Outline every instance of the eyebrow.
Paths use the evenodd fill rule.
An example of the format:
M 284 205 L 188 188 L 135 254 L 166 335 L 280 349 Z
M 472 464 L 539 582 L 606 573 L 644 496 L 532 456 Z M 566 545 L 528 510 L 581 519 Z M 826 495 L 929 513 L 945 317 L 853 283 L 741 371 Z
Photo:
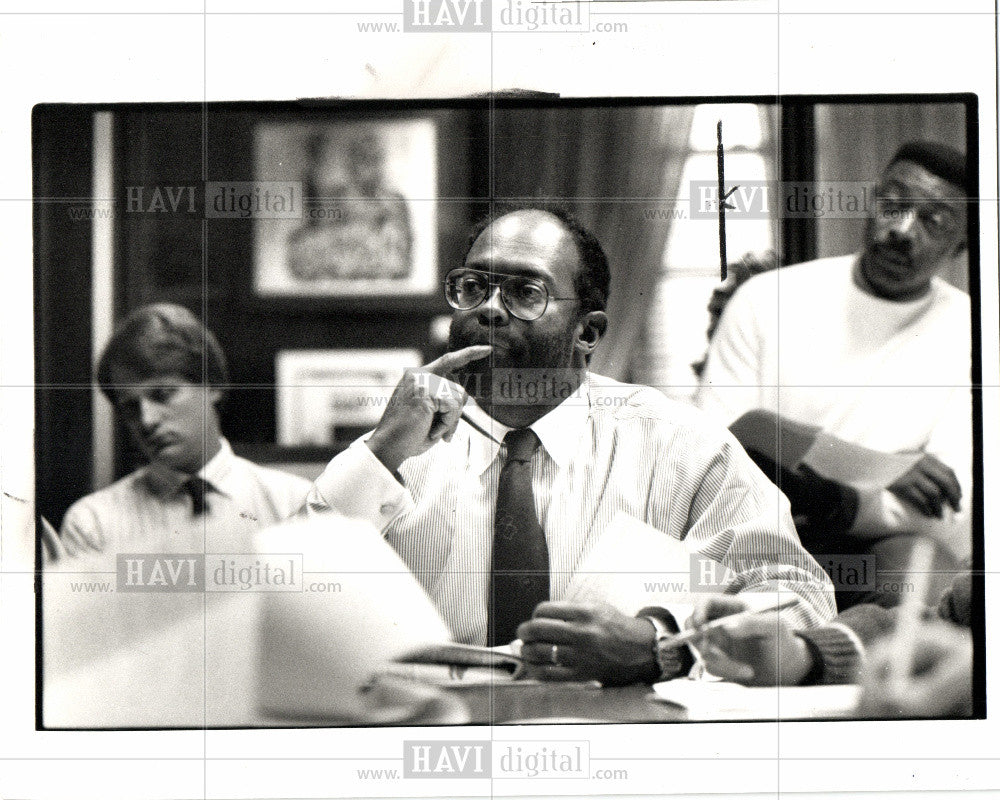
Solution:
M 534 278 L 555 284 L 555 277 L 547 270 L 515 263 L 494 259 L 482 259 L 484 260 L 466 262 L 463 268 L 494 274 Z
M 913 187 L 895 178 L 876 184 L 876 191 L 896 190 L 905 199 L 933 205 L 953 212 L 953 204 L 962 203 L 965 198 L 961 194 L 954 197 L 927 197 L 920 194 L 915 195 Z

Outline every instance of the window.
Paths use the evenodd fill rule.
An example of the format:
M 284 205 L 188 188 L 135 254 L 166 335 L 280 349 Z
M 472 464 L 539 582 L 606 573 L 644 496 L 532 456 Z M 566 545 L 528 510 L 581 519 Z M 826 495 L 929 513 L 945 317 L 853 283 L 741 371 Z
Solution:
M 639 379 L 676 399 L 691 400 L 698 382 L 691 365 L 701 360 L 707 345 L 705 333 L 709 322 L 707 304 L 720 276 L 717 218 L 693 219 L 686 213 L 671 223 L 664 255 L 662 271 L 645 329 L 644 354 Z M 696 106 L 678 196 L 678 206 L 687 209 L 692 181 L 715 181 L 717 177 L 716 124 L 722 119 L 725 150 L 725 174 L 727 188 L 772 180 L 774 173 L 773 133 L 777 107 L 748 104 L 707 104 Z M 733 262 L 746 252 L 773 249 L 775 241 L 774 221 L 770 219 L 736 219 L 729 215 L 726 224 L 728 261 Z

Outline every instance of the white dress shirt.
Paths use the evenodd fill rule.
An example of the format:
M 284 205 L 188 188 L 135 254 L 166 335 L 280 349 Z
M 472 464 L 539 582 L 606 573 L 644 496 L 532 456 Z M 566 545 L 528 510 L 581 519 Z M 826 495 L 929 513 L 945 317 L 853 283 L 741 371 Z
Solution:
M 60 536 L 81 550 L 108 552 L 112 571 L 116 552 L 185 552 L 252 553 L 253 537 L 256 531 L 285 519 L 300 509 L 310 484 L 301 477 L 257 465 L 234 454 L 228 442 L 222 438 L 220 450 L 197 474 L 212 486 L 206 495 L 207 512 L 196 516 L 192 512 L 192 500 L 182 486 L 188 476 L 156 464 L 147 465 L 112 484 L 79 500 L 66 512 Z
M 787 613 L 800 625 L 814 627 L 835 614 L 832 586 L 818 565 L 800 546 L 785 496 L 760 472 L 731 435 L 695 409 L 670 400 L 657 391 L 591 375 L 578 392 L 530 426 L 542 441 L 532 460 L 532 484 L 538 518 L 546 534 L 550 564 L 550 598 L 562 599 L 578 566 L 617 513 L 625 512 L 728 567 L 725 591 L 793 592 L 801 601 Z M 308 493 L 307 513 L 335 512 L 373 522 L 427 590 L 458 641 L 481 645 L 486 642 L 488 592 L 497 484 L 504 457 L 500 443 L 508 429 L 470 403 L 465 411 L 494 436 L 494 441 L 461 420 L 451 442 L 440 441 L 425 453 L 407 460 L 399 468 L 402 484 L 376 459 L 362 438 L 332 460 Z M 656 573 L 656 564 L 636 564 L 636 569 Z M 650 604 L 656 604 L 656 591 L 650 591 Z

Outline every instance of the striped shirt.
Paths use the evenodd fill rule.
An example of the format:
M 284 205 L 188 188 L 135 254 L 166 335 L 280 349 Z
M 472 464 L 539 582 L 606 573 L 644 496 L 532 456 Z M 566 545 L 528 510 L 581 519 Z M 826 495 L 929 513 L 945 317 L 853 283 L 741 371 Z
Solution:
M 655 390 L 591 375 L 578 392 L 531 425 L 541 442 L 532 459 L 532 484 L 538 518 L 544 530 L 550 557 L 550 598 L 562 600 L 574 574 L 611 521 L 622 512 L 649 525 L 726 568 L 722 592 L 792 592 L 801 601 L 784 613 L 797 626 L 810 627 L 831 619 L 835 612 L 832 587 L 825 574 L 800 545 L 785 496 L 760 472 L 731 435 L 696 409 L 670 400 Z M 361 438 L 331 461 L 308 493 L 307 513 L 335 512 L 369 521 L 378 528 L 426 589 L 459 642 L 485 644 L 494 511 L 499 477 L 506 454 L 501 442 L 508 429 L 471 404 L 465 410 L 498 441 L 491 440 L 462 420 L 450 442 L 441 441 L 422 454 L 406 460 L 399 469 L 402 485 L 375 457 Z M 635 571 L 656 576 L 656 564 L 636 563 Z M 647 605 L 657 605 L 658 587 L 649 584 Z

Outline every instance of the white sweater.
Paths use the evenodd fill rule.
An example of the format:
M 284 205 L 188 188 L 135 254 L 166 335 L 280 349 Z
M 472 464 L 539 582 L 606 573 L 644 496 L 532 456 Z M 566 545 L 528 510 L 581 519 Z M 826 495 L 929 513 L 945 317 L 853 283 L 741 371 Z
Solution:
M 962 510 L 939 519 L 925 517 L 887 491 L 863 493 L 854 528 L 877 536 L 904 529 L 929 534 L 950 547 L 958 558 L 966 557 L 971 549 L 968 507 L 971 501 L 971 320 L 969 296 L 936 277 L 927 296 L 911 302 L 895 302 L 869 295 L 854 283 L 852 275 L 857 255 L 816 260 L 756 276 L 741 287 L 728 304 L 712 343 L 697 403 L 727 425 L 752 408 L 766 408 L 796 421 L 820 426 L 832 435 L 866 447 L 889 452 L 920 451 L 933 454 L 954 470 L 962 487 Z

